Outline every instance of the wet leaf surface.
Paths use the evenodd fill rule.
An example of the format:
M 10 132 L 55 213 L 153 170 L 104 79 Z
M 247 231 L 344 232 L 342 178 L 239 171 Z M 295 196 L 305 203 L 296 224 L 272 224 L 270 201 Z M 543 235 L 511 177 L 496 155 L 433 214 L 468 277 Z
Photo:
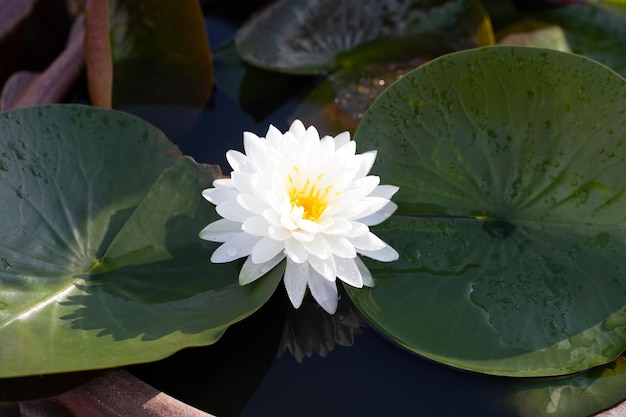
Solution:
M 398 343 L 426 356 L 454 366 L 493 374 L 523 376 L 554 375 L 574 372 L 611 361 L 626 348 L 626 281 L 623 254 L 626 249 L 626 217 L 623 211 L 626 187 L 622 175 L 626 166 L 626 82 L 611 71 L 585 58 L 549 50 L 512 47 L 491 47 L 449 55 L 422 66 L 389 88 L 366 114 L 355 136 L 361 149 L 379 149 L 374 170 L 385 182 L 401 186 L 394 200 L 399 204 L 399 214 L 378 232 L 401 253 L 401 260 L 390 266 L 373 264 L 376 288 L 349 291 L 360 310 Z
M 237 263 L 218 266 L 211 264 L 207 257 L 215 247 L 198 239 L 198 230 L 218 217 L 199 194 L 220 172 L 215 166 L 198 165 L 191 158 L 185 157 L 154 127 L 127 114 L 81 106 L 48 106 L 1 113 L 0 138 L 4 151 L 0 157 L 0 187 L 4 198 L 0 229 L 0 336 L 5 341 L 0 348 L 3 364 L 0 376 L 8 377 L 102 368 L 160 359 L 184 347 L 214 343 L 229 325 L 252 313 L 270 297 L 281 276 L 278 270 L 257 286 L 239 287 Z

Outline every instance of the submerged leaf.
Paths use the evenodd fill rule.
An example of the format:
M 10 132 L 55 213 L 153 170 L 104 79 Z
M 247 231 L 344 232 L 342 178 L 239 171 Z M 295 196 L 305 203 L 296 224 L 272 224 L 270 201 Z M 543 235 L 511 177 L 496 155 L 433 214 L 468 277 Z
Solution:
M 406 217 L 396 216 L 380 231 L 381 237 L 402 254 L 400 261 L 390 266 L 371 266 L 377 285 L 371 289 L 347 289 L 361 312 L 397 342 L 421 354 L 453 366 L 499 375 L 532 376 L 566 374 L 609 362 L 626 348 L 626 265 L 623 255 L 626 251 L 626 183 L 623 179 L 626 163 L 626 81 L 602 65 L 576 55 L 535 48 L 492 47 L 451 54 L 431 62 L 410 73 L 386 90 L 364 117 L 354 138 L 362 149 L 379 149 L 374 171 L 384 181 L 401 186 L 394 199 Z
M 447 0 L 443 2 L 431 0 L 357 1 L 309 0 L 281 0 L 271 5 L 240 28 L 235 39 L 237 47 L 244 59 L 251 64 L 272 70 L 296 73 L 318 73 L 343 68 L 350 68 L 385 62 L 404 62 L 425 55 L 434 56 L 451 51 L 493 44 L 493 35 L 489 19 L 481 6 L 472 0 Z
M 618 357 L 615 362 L 564 378 L 528 379 L 520 380 L 509 400 L 515 405 L 519 417 L 566 417 L 574 415 L 592 415 L 618 403 L 626 398 L 624 391 L 624 385 L 626 381 L 626 360 L 622 357 Z

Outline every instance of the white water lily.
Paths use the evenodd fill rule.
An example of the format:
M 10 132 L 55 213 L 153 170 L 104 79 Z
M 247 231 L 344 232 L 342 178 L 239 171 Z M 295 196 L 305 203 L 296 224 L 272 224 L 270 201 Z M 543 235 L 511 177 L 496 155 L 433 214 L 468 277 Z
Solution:
M 284 284 L 292 304 L 298 309 L 308 288 L 315 299 L 330 315 L 335 313 L 338 301 L 337 278 L 354 287 L 373 286 L 374 282 L 370 272 L 357 255 L 362 255 L 381 261 L 393 261 L 398 259 L 398 253 L 369 230 L 369 226 L 378 224 L 389 217 L 398 207 L 389 200 L 399 187 L 379 184 L 379 176 L 368 175 L 376 156 L 375 150 L 356 155 L 356 146 L 347 132 L 320 139 L 318 131 L 312 126 L 307 129 L 297 119 L 284 134 L 270 124 L 265 139 L 247 131 L 243 134 L 245 154 L 234 150 L 227 151 L 227 159 L 233 170 L 230 178 L 214 180 L 213 187 L 203 191 L 203 196 L 216 206 L 216 211 L 223 218 L 208 225 L 199 233 L 202 239 L 224 243 L 212 253 L 211 261 L 217 263 L 228 262 L 247 256 L 239 276 L 240 285 L 245 285 L 258 279 L 286 258 Z

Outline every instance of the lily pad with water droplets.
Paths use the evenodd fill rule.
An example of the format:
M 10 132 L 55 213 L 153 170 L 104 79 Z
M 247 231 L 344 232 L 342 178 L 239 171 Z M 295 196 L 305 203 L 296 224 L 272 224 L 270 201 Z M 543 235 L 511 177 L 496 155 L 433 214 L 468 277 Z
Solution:
M 399 212 L 376 231 L 400 253 L 400 260 L 391 265 L 370 263 L 376 287 L 347 290 L 360 311 L 394 341 L 420 354 L 456 367 L 497 375 L 536 376 L 566 374 L 609 362 L 626 349 L 626 120 L 626 81 L 609 69 L 587 58 L 552 50 L 502 46 L 460 52 L 441 57 L 406 75 L 383 93 L 366 114 L 354 137 L 361 150 L 378 149 L 378 157 L 373 170 L 384 182 L 401 186 L 395 198 Z
M 208 258 L 216 246 L 198 238 L 198 231 L 218 217 L 201 196 L 201 190 L 209 186 L 220 170 L 215 167 L 199 164 L 186 157 L 155 128 L 144 121 L 120 112 L 75 105 L 53 105 L 0 113 L 0 192 L 3 196 L 0 220 L 0 325 L 0 378 L 113 367 L 163 358 L 184 347 L 211 344 L 218 340 L 228 326 L 254 312 L 271 296 L 282 275 L 276 270 L 252 286 L 238 286 L 238 264 L 213 265 Z

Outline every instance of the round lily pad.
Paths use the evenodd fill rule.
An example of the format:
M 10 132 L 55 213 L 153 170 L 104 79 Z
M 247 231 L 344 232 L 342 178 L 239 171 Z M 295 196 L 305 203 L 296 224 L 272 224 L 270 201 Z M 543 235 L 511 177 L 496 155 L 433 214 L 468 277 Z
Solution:
M 198 231 L 219 217 L 201 196 L 201 191 L 210 185 L 219 172 L 216 167 L 197 163 L 181 154 L 156 128 L 137 118 L 121 112 L 76 105 L 51 105 L 0 113 L 0 192 L 2 199 L 0 222 L 0 377 L 9 377 L 113 367 L 163 358 L 184 347 L 211 344 L 218 340 L 228 326 L 254 312 L 271 296 L 281 277 L 280 271 L 274 271 L 253 286 L 239 287 L 237 263 L 214 265 L 208 259 L 216 245 L 199 239 Z
M 365 115 L 354 137 L 361 150 L 378 149 L 378 156 L 373 171 L 385 182 L 401 187 L 395 198 L 399 212 L 376 231 L 400 253 L 400 260 L 391 264 L 369 263 L 376 281 L 375 288 L 346 289 L 360 311 L 394 341 L 413 351 L 452 366 L 492 374 L 518 376 L 537 376 L 566 374 L 609 362 L 626 349 L 626 98 L 626 80 L 599 63 L 576 55 L 544 49 L 500 46 L 457 52 L 433 61 L 408 74 L 387 89 Z

